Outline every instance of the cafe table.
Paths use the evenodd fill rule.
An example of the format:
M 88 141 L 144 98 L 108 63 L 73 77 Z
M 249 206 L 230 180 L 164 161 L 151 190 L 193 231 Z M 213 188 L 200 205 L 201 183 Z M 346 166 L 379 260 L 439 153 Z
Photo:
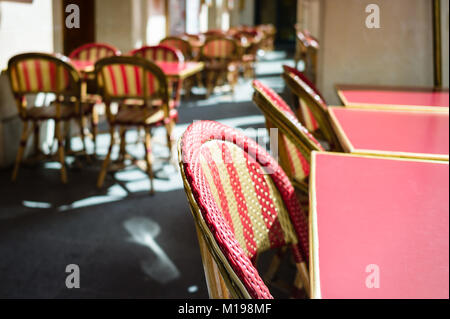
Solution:
M 310 193 L 310 269 L 312 298 L 335 299 L 449 299 L 449 162 L 330 153 L 313 152 L 311 162 Z
M 413 109 L 420 110 L 433 110 L 437 108 L 449 110 L 449 90 L 430 87 L 406 87 L 384 86 L 356 85 L 350 85 L 338 84 L 336 87 L 337 92 L 343 104 L 347 107 L 354 107 L 363 108 L 361 107 L 384 109 L 402 109 L 409 110 Z
M 345 152 L 349 153 L 394 156 L 424 159 L 449 160 L 449 113 L 444 111 L 409 111 L 391 110 L 365 109 L 338 107 L 329 107 L 329 113 L 332 125 Z

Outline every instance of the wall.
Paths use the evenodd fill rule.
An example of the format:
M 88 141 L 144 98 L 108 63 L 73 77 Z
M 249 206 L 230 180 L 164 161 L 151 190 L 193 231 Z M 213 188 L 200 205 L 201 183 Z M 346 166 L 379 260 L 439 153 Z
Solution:
M 96 41 L 101 42 L 108 43 L 115 46 L 123 52 L 127 52 L 134 47 L 133 39 L 132 35 L 133 33 L 132 29 L 133 25 L 132 18 L 132 1 L 114 0 L 96 0 Z
M 54 32 L 53 27 L 53 10 L 57 10 L 53 6 L 57 0 L 39 0 L 32 3 L 0 2 L 0 116 L 0 167 L 8 166 L 13 163 L 18 147 L 22 126 L 21 122 L 17 114 L 17 110 L 15 102 L 13 98 L 7 76 L 2 70 L 6 68 L 8 60 L 13 56 L 19 53 L 32 51 L 49 52 L 53 52 L 62 48 L 61 29 L 61 24 L 59 24 L 59 29 Z M 43 138 L 45 138 L 45 132 L 43 132 Z
M 449 0 L 441 0 L 441 18 L 442 52 L 442 62 L 443 86 L 447 88 L 449 87 Z
M 318 84 L 329 104 L 336 104 L 340 102 L 335 92 L 334 85 L 338 83 L 396 85 L 415 86 L 433 86 L 432 6 L 430 0 L 348 0 L 344 1 L 328 0 L 321 0 L 321 22 L 320 31 L 321 49 L 319 59 L 319 65 Z M 371 3 L 379 4 L 381 14 L 381 29 L 368 29 L 365 25 L 366 16 L 365 7 Z

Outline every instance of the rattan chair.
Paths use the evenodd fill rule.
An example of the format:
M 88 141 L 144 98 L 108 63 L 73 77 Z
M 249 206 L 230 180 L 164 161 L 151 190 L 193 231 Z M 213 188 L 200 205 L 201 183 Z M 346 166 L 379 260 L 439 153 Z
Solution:
M 129 53 L 129 55 L 146 59 L 152 62 L 172 62 L 183 63 L 185 60 L 182 52 L 176 48 L 163 45 L 158 45 L 156 46 L 145 46 L 134 50 Z M 169 80 L 169 93 L 172 98 L 170 100 L 170 104 L 171 108 L 175 107 L 179 107 L 180 103 L 181 93 L 183 82 L 180 78 L 175 80 Z
M 206 77 L 207 97 L 209 97 L 213 91 L 215 87 L 219 85 L 221 80 L 230 84 L 233 93 L 238 80 L 240 52 L 238 43 L 235 39 L 223 36 L 212 36 L 207 38 L 201 50 L 201 55 L 200 60 L 205 62 L 205 66 L 204 73 Z
M 297 110 L 297 116 L 302 124 L 317 138 L 321 140 L 325 140 L 329 145 L 330 150 L 341 151 L 342 148 L 330 122 L 327 105 L 318 91 L 314 86 L 302 73 L 295 69 L 288 66 L 283 66 L 284 70 L 283 77 L 287 85 L 293 94 Z
M 310 170 L 310 160 L 312 151 L 324 151 L 322 145 L 311 135 L 307 129 L 300 124 L 295 114 L 286 102 L 274 91 L 259 81 L 254 81 L 253 84 L 255 91 L 253 98 L 254 103 L 258 106 L 264 115 L 266 120 L 267 130 L 278 129 L 278 141 L 279 153 L 281 165 L 295 187 L 307 198 L 309 192 L 308 181 Z
M 126 146 L 125 135 L 126 127 L 135 127 L 145 130 L 145 138 L 144 142 L 147 173 L 150 179 L 150 193 L 154 193 L 153 180 L 151 142 L 151 128 L 164 125 L 167 131 L 168 147 L 171 155 L 172 149 L 172 130 L 178 114 L 176 110 L 169 107 L 169 97 L 166 77 L 160 68 L 155 64 L 145 59 L 136 57 L 112 57 L 98 61 L 95 68 L 98 83 L 102 93 L 103 100 L 106 106 L 107 116 L 110 128 L 110 134 L 111 142 L 98 179 L 97 186 L 102 187 L 110 163 L 112 150 L 115 143 L 115 129 L 120 127 L 120 158 L 124 159 Z M 112 102 L 120 103 L 117 113 L 113 114 L 111 107 Z
M 120 51 L 116 48 L 110 45 L 102 43 L 90 43 L 81 46 L 70 53 L 69 58 L 73 60 L 77 60 L 97 62 L 99 60 L 103 58 L 121 55 Z
M 170 47 L 177 49 L 183 54 L 184 58 L 184 60 L 188 61 L 193 60 L 193 52 L 192 47 L 189 41 L 186 39 L 180 36 L 181 37 L 175 36 L 169 36 L 171 37 L 167 37 L 160 41 L 160 45 L 162 45 Z
M 318 58 L 318 54 L 320 47 L 318 40 L 310 34 L 309 30 L 301 30 L 297 24 L 296 26 L 296 35 L 297 43 L 295 57 L 294 56 L 295 64 L 295 68 L 298 68 L 299 61 L 302 60 L 304 63 L 304 69 L 309 78 L 314 83 L 316 83 L 317 76 Z
M 236 39 L 242 44 L 241 62 L 243 71 L 244 78 L 255 78 L 255 63 L 257 62 L 258 52 L 260 50 L 263 37 L 262 33 L 256 29 L 252 31 L 248 30 L 237 31 L 233 36 Z
M 271 293 L 259 274 L 255 265 L 258 256 L 265 251 L 285 247 L 291 247 L 298 270 L 294 286 L 299 287 L 303 284 L 309 290 L 308 261 L 308 226 L 292 185 L 283 170 L 269 154 L 255 142 L 236 130 L 216 122 L 202 120 L 191 125 L 184 134 L 179 144 L 179 152 L 180 168 L 185 188 L 198 233 L 198 237 L 210 298 L 273 298 Z
M 69 58 L 40 53 L 28 53 L 15 56 L 8 61 L 8 74 L 13 94 L 17 104 L 19 115 L 23 123 L 23 131 L 13 173 L 12 180 L 16 180 L 30 133 L 29 126 L 33 126 L 35 153 L 41 153 L 39 146 L 40 124 L 45 121 L 55 120 L 55 135 L 58 145 L 58 159 L 61 165 L 61 179 L 63 183 L 67 183 L 67 175 L 65 166 L 64 135 L 61 124 L 76 120 L 79 125 L 83 144 L 83 150 L 86 154 L 83 117 L 92 114 L 93 104 L 81 103 L 81 82 L 79 74 L 68 62 Z M 38 107 L 27 104 L 26 96 L 40 94 L 55 94 L 55 99 L 49 106 Z

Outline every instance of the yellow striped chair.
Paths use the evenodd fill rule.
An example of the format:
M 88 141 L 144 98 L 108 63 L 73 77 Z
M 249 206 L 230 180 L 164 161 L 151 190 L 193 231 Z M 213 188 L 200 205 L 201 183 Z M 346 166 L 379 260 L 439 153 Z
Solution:
M 192 47 L 189 41 L 181 37 L 175 36 L 169 36 L 171 37 L 167 37 L 160 41 L 160 45 L 161 45 L 174 48 L 179 50 L 183 55 L 185 60 L 189 61 L 193 59 L 193 54 Z
M 183 55 L 181 51 L 176 48 L 174 48 L 164 45 L 160 45 L 156 46 L 145 46 L 141 48 L 131 51 L 128 55 L 143 58 L 155 63 L 162 62 L 172 62 L 183 63 L 185 60 Z M 170 102 L 172 107 L 178 107 L 180 103 L 181 91 L 183 82 L 180 78 L 176 80 L 169 80 L 169 90 L 173 89 L 174 93 L 174 97 Z
M 191 125 L 184 134 L 179 145 L 179 154 L 180 168 L 187 196 L 195 222 L 209 291 L 211 298 L 249 298 L 270 299 L 272 295 L 256 268 L 258 256 L 266 251 L 283 247 L 291 247 L 298 272 L 294 281 L 297 288 L 303 284 L 309 289 L 307 264 L 309 259 L 308 246 L 308 226 L 296 196 L 295 191 L 288 178 L 276 161 L 259 145 L 238 131 L 219 123 L 210 121 L 200 121 Z
M 314 86 L 303 74 L 294 68 L 285 65 L 283 76 L 285 82 L 293 94 L 295 101 L 299 103 L 297 105 L 297 116 L 300 121 L 313 135 L 319 139 L 325 140 L 330 145 L 330 149 L 341 152 L 342 148 L 330 122 L 327 105 L 319 91 Z
M 324 149 L 318 141 L 311 135 L 307 129 L 300 124 L 291 108 L 277 93 L 259 81 L 254 81 L 253 86 L 255 90 L 253 100 L 263 113 L 266 120 L 266 124 L 269 134 L 271 129 L 277 129 L 278 135 L 278 145 L 281 164 L 284 170 L 290 178 L 293 185 L 307 197 L 308 193 L 308 181 L 310 170 L 310 159 L 312 151 L 324 151 Z
M 162 45 L 177 49 L 183 54 L 185 60 L 190 61 L 194 60 L 194 56 L 193 49 L 187 37 L 184 38 L 180 36 L 171 36 L 161 40 L 160 45 Z M 186 96 L 189 96 L 195 79 L 189 78 L 184 81 L 185 92 Z
M 49 120 L 55 120 L 55 135 L 58 145 L 58 158 L 61 165 L 61 179 L 63 183 L 67 183 L 67 175 L 65 165 L 65 155 L 63 143 L 64 136 L 61 123 L 76 120 L 80 127 L 84 151 L 86 153 L 83 118 L 92 113 L 93 104 L 81 103 L 81 83 L 79 73 L 67 62 L 69 58 L 40 53 L 27 53 L 15 56 L 8 61 L 8 74 L 13 94 L 16 101 L 20 117 L 23 123 L 23 131 L 12 177 L 13 182 L 17 177 L 20 165 L 23 159 L 25 149 L 30 132 L 30 123 L 33 127 L 35 147 L 36 153 L 40 153 L 39 144 L 39 129 L 42 122 Z M 49 106 L 38 107 L 27 104 L 26 96 L 40 93 L 55 95 L 55 99 Z
M 69 54 L 69 58 L 75 60 L 87 61 L 96 62 L 100 59 L 113 56 L 117 56 L 121 54 L 119 50 L 111 45 L 100 43 L 90 43 L 79 47 Z
M 143 58 L 122 56 L 102 59 L 96 63 L 95 72 L 106 108 L 110 130 L 111 142 L 97 182 L 97 187 L 102 188 L 110 162 L 112 149 L 115 143 L 115 129 L 120 127 L 120 159 L 124 160 L 126 143 L 125 137 L 126 127 L 135 127 L 145 130 L 145 158 L 147 166 L 147 173 L 150 179 L 150 193 L 154 194 L 152 165 L 151 138 L 150 128 L 165 125 L 167 131 L 168 147 L 172 152 L 172 130 L 178 115 L 177 110 L 169 108 L 169 97 L 166 77 L 160 68 L 155 64 Z M 114 101 L 119 103 L 118 111 L 113 113 L 110 106 Z
M 228 82 L 230 85 L 233 93 L 238 80 L 240 52 L 238 43 L 235 39 L 224 36 L 209 36 L 206 40 L 201 50 L 201 60 L 205 62 L 205 66 L 204 73 L 206 77 L 207 95 L 209 98 L 215 87 L 221 83 Z

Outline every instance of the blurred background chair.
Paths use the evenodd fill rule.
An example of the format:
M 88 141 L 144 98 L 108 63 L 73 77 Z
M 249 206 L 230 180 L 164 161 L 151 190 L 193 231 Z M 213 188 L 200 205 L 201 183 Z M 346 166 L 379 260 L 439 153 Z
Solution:
M 308 228 L 306 220 L 296 196 L 295 191 L 288 178 L 272 157 L 259 145 L 236 130 L 216 122 L 204 121 L 192 124 L 183 135 L 179 147 L 180 168 L 191 209 L 196 225 L 210 298 L 272 298 L 271 293 L 259 274 L 256 265 L 258 256 L 265 251 L 284 247 L 291 247 L 297 270 L 294 286 L 298 288 L 304 287 L 309 291 L 308 262 Z
M 262 33 L 255 29 L 253 30 L 239 30 L 234 33 L 233 37 L 238 40 L 241 45 L 241 61 L 243 70 L 243 74 L 245 78 L 255 78 L 255 64 L 257 60 L 258 55 L 258 51 L 261 49 L 261 45 L 263 37 Z
M 8 74 L 12 89 L 23 125 L 23 130 L 12 176 L 12 181 L 16 180 L 30 132 L 30 123 L 34 134 L 34 147 L 37 155 L 42 153 L 39 148 L 40 126 L 44 121 L 55 120 L 54 137 L 57 141 L 58 153 L 58 160 L 61 165 L 61 181 L 67 184 L 67 176 L 65 162 L 64 137 L 66 135 L 61 124 L 67 124 L 72 120 L 76 120 L 80 129 L 83 147 L 83 151 L 87 156 L 86 149 L 84 131 L 83 116 L 92 115 L 93 104 L 83 103 L 81 99 L 81 82 L 79 74 L 68 62 L 69 58 L 40 53 L 27 53 L 12 57 L 8 64 Z M 39 107 L 32 105 L 27 105 L 27 96 L 39 94 L 54 94 L 54 101 L 47 106 Z M 49 152 L 53 152 L 52 146 Z
M 160 68 L 155 64 L 143 58 L 133 57 L 113 57 L 100 60 L 96 65 L 96 76 L 103 96 L 103 100 L 106 105 L 107 117 L 110 128 L 110 136 L 111 140 L 107 155 L 103 163 L 97 182 L 98 188 L 102 187 L 111 159 L 111 155 L 115 142 L 115 129 L 120 127 L 120 155 L 119 160 L 123 162 L 125 157 L 126 140 L 125 136 L 127 127 L 136 127 L 145 131 L 144 145 L 145 149 L 146 170 L 150 180 L 150 193 L 154 194 L 152 163 L 151 128 L 158 126 L 165 126 L 167 133 L 167 141 L 170 154 L 172 154 L 172 133 L 174 122 L 177 117 L 177 110 L 169 108 L 169 96 L 166 77 Z M 114 113 L 111 106 L 113 102 L 118 102 L 118 110 Z
M 146 59 L 155 63 L 162 62 L 168 62 L 183 63 L 185 60 L 182 52 L 176 48 L 163 45 L 159 45 L 157 46 L 145 46 L 141 48 L 131 51 L 128 55 L 139 57 Z M 180 78 L 176 80 L 169 80 L 168 84 L 169 88 L 169 95 L 171 98 L 169 102 L 171 108 L 179 107 L 180 103 L 181 93 L 183 82 Z
M 294 58 L 295 64 L 295 68 L 298 69 L 300 60 L 304 62 L 304 72 L 308 77 L 312 83 L 316 84 L 318 69 L 317 71 L 318 63 L 318 54 L 320 47 L 318 40 L 314 37 L 311 34 L 308 30 L 301 30 L 298 24 L 295 26 L 296 30 L 296 38 L 297 42 L 296 47 L 296 52 Z
M 213 91 L 215 87 L 221 84 L 228 83 L 231 87 L 231 91 L 234 92 L 235 85 L 237 84 L 239 73 L 239 46 L 236 40 L 232 38 L 221 36 L 214 36 L 207 38 L 201 50 L 201 59 L 205 64 L 204 75 L 205 73 L 207 92 L 207 97 L 209 97 Z

